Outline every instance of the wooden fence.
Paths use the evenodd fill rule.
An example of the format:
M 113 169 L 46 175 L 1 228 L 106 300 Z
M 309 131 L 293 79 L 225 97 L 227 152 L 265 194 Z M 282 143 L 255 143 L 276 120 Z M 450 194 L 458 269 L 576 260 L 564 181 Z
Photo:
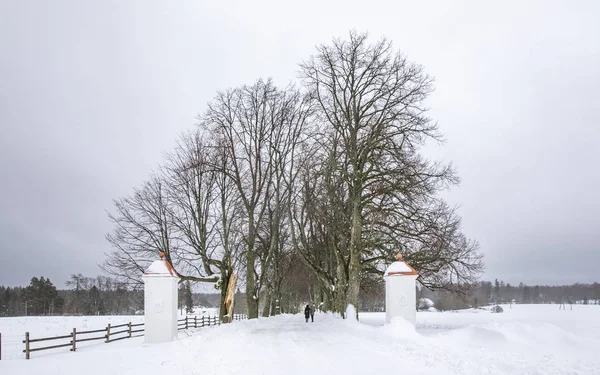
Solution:
M 131 322 L 123 324 L 115 325 L 108 324 L 105 328 L 101 329 L 82 331 L 77 331 L 75 327 L 70 334 L 61 336 L 40 338 L 31 338 L 29 332 L 25 332 L 25 339 L 21 342 L 26 345 L 24 351 L 26 359 L 30 359 L 30 353 L 33 352 L 53 349 L 65 347 L 70 347 L 70 351 L 76 352 L 78 343 L 91 341 L 102 340 L 107 343 L 135 337 L 143 336 L 144 328 L 144 323 L 133 324 Z M 195 328 L 220 325 L 221 323 L 217 316 L 188 316 L 178 320 L 178 330 L 185 330 Z M 243 314 L 235 314 L 233 320 L 240 320 L 247 319 L 247 316 Z M 0 332 L 0 361 L 2 358 L 2 337 Z M 37 346 L 41 342 L 52 342 L 52 345 L 44 346 Z
M 201 328 L 206 326 L 217 325 L 221 325 L 221 321 L 215 316 L 207 316 L 209 317 L 201 316 L 199 319 L 198 316 L 185 316 L 187 317 L 178 320 L 178 330 L 185 330 L 193 328 Z M 235 314 L 233 320 L 240 320 L 247 319 L 247 316 L 244 314 Z

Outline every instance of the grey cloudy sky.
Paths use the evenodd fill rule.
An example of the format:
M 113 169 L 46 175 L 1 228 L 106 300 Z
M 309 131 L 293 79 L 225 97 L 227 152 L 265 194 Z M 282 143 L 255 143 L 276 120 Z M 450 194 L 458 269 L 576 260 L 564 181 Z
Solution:
M 436 79 L 436 90 L 428 103 L 448 143 L 426 148 L 430 157 L 455 163 L 463 182 L 445 195 L 452 204 L 459 205 L 466 234 L 480 241 L 487 265 L 485 277 L 533 283 L 599 282 L 600 242 L 600 166 L 600 27 L 598 21 L 600 5 L 597 1 L 469 1 L 304 1 L 287 4 L 282 1 L 49 1 L 0 0 L 0 285 L 25 285 L 32 276 L 48 276 L 61 288 L 71 272 L 95 276 L 109 246 L 103 237 L 111 228 L 106 215 L 112 199 L 129 194 L 156 167 L 182 131 L 194 127 L 194 118 L 218 90 L 271 76 L 281 85 L 297 79 L 297 63 L 313 54 L 315 45 L 346 36 L 350 28 L 369 32 L 374 39 L 385 36 Z

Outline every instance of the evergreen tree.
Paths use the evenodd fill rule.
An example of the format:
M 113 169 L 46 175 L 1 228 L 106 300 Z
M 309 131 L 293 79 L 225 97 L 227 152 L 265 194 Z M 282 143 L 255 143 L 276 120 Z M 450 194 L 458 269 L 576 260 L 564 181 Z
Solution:
M 194 311 L 193 306 L 193 301 L 191 287 L 191 285 L 189 279 L 186 283 L 185 288 L 185 299 L 186 313 L 191 315 Z
M 29 312 L 35 315 L 45 315 L 58 312 L 59 311 L 55 311 L 57 303 L 58 293 L 55 287 L 50 280 L 45 278 L 43 276 L 39 278 L 35 277 L 32 278 L 29 286 L 24 291 L 24 296 L 25 300 L 28 305 L 28 316 Z
M 494 290 L 495 297 L 495 301 L 497 304 L 500 300 L 500 284 L 498 280 L 499 279 L 495 279 Z
M 183 308 L 185 304 L 185 300 L 186 288 L 184 283 L 180 283 L 182 284 L 179 284 L 178 293 L 178 310 L 179 308 L 181 314 L 183 314 Z
M 539 303 L 540 301 L 540 289 L 538 285 L 537 284 L 534 288 L 533 302 L 535 303 Z
M 531 301 L 531 294 L 530 289 L 527 285 L 523 285 L 522 292 L 522 303 L 530 303 Z

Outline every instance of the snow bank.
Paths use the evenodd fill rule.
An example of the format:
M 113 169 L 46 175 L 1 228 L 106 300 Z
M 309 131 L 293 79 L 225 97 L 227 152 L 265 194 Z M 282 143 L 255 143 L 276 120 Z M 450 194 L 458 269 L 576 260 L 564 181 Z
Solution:
M 351 324 L 358 323 L 358 321 L 356 319 L 356 309 L 352 304 L 348 304 L 347 308 L 346 309 L 345 315 L 347 322 L 347 323 Z
M 401 317 L 393 317 L 389 325 L 388 323 L 382 327 L 382 331 L 393 337 L 398 339 L 422 340 L 422 335 L 418 334 L 415 328 L 412 323 Z
M 437 312 L 438 310 L 434 307 L 435 305 L 433 301 L 431 299 L 427 298 L 420 298 L 418 301 L 418 311 L 420 311 Z

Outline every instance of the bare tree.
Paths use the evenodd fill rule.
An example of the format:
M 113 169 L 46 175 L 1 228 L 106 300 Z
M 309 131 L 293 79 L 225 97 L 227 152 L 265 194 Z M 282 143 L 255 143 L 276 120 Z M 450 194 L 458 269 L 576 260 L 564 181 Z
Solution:
M 213 214 L 214 206 L 217 202 L 216 181 L 219 175 L 211 167 L 209 163 L 211 149 L 206 146 L 201 134 L 197 130 L 183 134 L 174 152 L 168 155 L 166 165 L 161 169 L 167 187 L 170 200 L 169 211 L 178 241 L 183 245 L 177 248 L 178 272 L 183 280 L 215 282 L 219 280 L 220 257 L 218 253 L 220 249 L 216 242 L 215 218 Z
M 244 235 L 243 231 L 240 227 L 242 222 L 243 213 L 241 208 L 240 201 L 236 186 L 224 171 L 229 171 L 229 161 L 227 152 L 223 144 L 215 144 L 214 160 L 216 169 L 219 173 L 215 182 L 215 186 L 218 196 L 218 204 L 215 208 L 215 215 L 218 220 L 216 227 L 220 244 L 222 248 L 222 255 L 219 265 L 221 274 L 221 278 L 217 286 L 221 293 L 220 317 L 222 321 L 231 321 L 231 319 L 223 319 L 227 312 L 227 308 L 225 304 L 230 279 L 240 263 L 240 255 L 243 250 L 243 241 Z
M 292 87 L 281 90 L 277 89 L 272 82 L 259 80 L 253 85 L 234 89 L 218 94 L 206 113 L 200 118 L 203 128 L 209 130 L 226 152 L 227 164 L 223 172 L 233 183 L 236 188 L 243 213 L 245 233 L 245 273 L 246 295 L 250 319 L 258 316 L 259 295 L 266 278 L 274 254 L 279 251 L 280 231 L 283 224 L 281 206 L 289 197 L 290 176 L 288 172 L 304 126 L 309 115 L 310 104 L 298 90 Z
M 370 45 L 366 35 L 352 32 L 348 41 L 334 40 L 332 45 L 318 47 L 318 54 L 300 66 L 307 93 L 291 86 L 279 90 L 270 79 L 219 93 L 200 117 L 200 128 L 184 135 L 159 172 L 130 197 L 115 201 L 116 213 L 109 215 L 116 228 L 107 237 L 114 247 L 104 269 L 135 283 L 160 250 L 184 280 L 216 283 L 224 302 L 231 275 L 237 272 L 245 287 L 249 318 L 258 318 L 259 298 L 264 298 L 264 315 L 274 314 L 276 303 L 289 308 L 306 296 L 343 314 L 348 303 L 358 307 L 361 282 L 369 282 L 368 291 L 379 287 L 378 279 L 399 250 L 421 274 L 420 282 L 425 286 L 459 292 L 475 282 L 483 267 L 477 244 L 462 233 L 459 216 L 437 194 L 459 181 L 451 165 L 430 162 L 418 153 L 426 140 L 443 141 L 436 124 L 427 117 L 423 102 L 432 90 L 432 81 L 419 67 L 392 50 L 391 43 L 384 39 Z
M 208 109 L 205 115 L 200 118 L 202 126 L 218 138 L 226 151 L 229 162 L 228 169 L 223 171 L 235 185 L 243 207 L 245 234 L 246 295 L 249 314 L 249 318 L 258 318 L 259 291 L 256 246 L 258 227 L 266 212 L 270 186 L 272 159 L 269 147 L 275 115 L 274 103 L 277 91 L 272 82 L 259 80 L 256 84 L 219 93 Z
M 265 270 L 259 277 L 259 290 L 266 285 L 264 309 L 262 314 L 267 316 L 276 312 L 274 308 L 275 302 L 281 299 L 281 287 L 286 275 L 286 269 L 292 265 L 290 254 L 292 250 L 289 234 L 288 216 L 286 207 L 290 205 L 291 195 L 298 175 L 295 166 L 295 161 L 302 145 L 306 143 L 307 134 L 306 129 L 312 113 L 311 99 L 291 85 L 277 92 L 277 121 L 273 122 L 273 132 L 271 137 L 270 146 L 272 162 L 272 170 L 270 194 L 267 204 L 267 213 L 263 225 L 257 233 L 263 251 L 260 256 L 261 268 Z
M 107 237 L 115 248 L 104 265 L 104 270 L 138 284 L 141 276 L 151 261 L 156 259 L 158 252 L 164 252 L 166 261 L 170 262 L 182 281 L 208 282 L 215 283 L 220 281 L 223 272 L 231 274 L 233 266 L 231 259 L 231 247 L 222 245 L 220 226 L 222 222 L 220 207 L 222 195 L 220 181 L 222 174 L 213 168 L 214 160 L 218 160 L 219 155 L 214 152 L 215 148 L 207 146 L 200 133 L 196 130 L 183 135 L 175 151 L 167 157 L 167 162 L 152 179 L 130 197 L 114 202 L 118 213 L 109 215 L 116 228 Z
M 347 277 L 346 303 L 357 306 L 363 268 L 379 269 L 376 263 L 390 257 L 383 249 L 394 247 L 391 239 L 409 234 L 418 237 L 431 213 L 435 193 L 450 184 L 456 183 L 457 179 L 451 167 L 424 161 L 416 152 L 426 139 L 442 140 L 436 124 L 427 117 L 423 101 L 432 90 L 431 79 L 424 74 L 421 67 L 411 63 L 398 53 L 394 53 L 390 42 L 384 39 L 374 44 L 367 43 L 367 35 L 351 32 L 349 41 L 335 40 L 331 46 L 319 46 L 317 55 L 301 65 L 304 81 L 315 99 L 323 122 L 330 131 L 331 145 L 334 168 L 342 179 L 347 199 L 341 206 L 348 219 L 346 241 L 333 241 L 333 247 L 339 247 L 338 266 L 346 272 L 338 272 L 338 277 Z M 395 217 L 395 223 L 388 223 L 390 214 Z
M 175 230 L 169 210 L 167 193 L 164 182 L 159 177 L 155 175 L 139 189 L 135 189 L 132 196 L 114 201 L 116 213 L 109 213 L 109 217 L 114 226 L 114 231 L 106 236 L 114 249 L 107 255 L 107 259 L 102 267 L 105 271 L 122 279 L 133 285 L 141 284 L 141 277 L 146 269 L 157 256 L 159 252 L 164 252 L 167 260 L 172 263 L 171 252 L 177 247 L 173 234 Z

